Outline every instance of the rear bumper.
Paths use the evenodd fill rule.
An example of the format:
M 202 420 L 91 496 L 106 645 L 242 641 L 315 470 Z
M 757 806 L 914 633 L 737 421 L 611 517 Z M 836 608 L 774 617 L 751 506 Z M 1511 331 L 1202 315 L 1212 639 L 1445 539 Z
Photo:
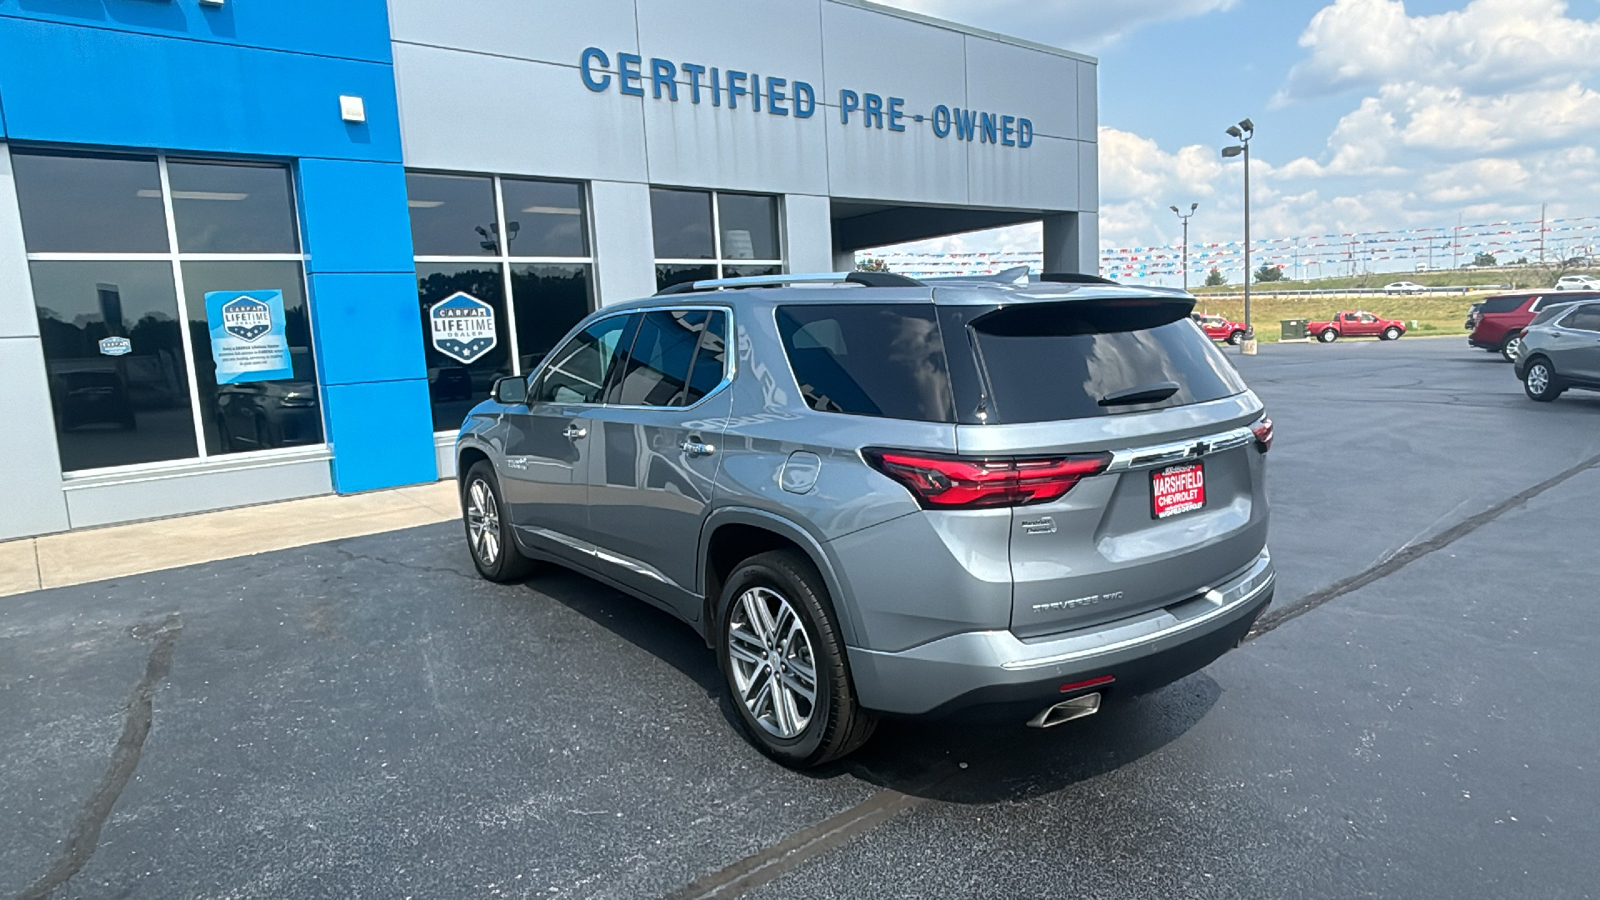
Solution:
M 1008 631 L 966 632 L 893 654 L 850 647 L 848 653 L 859 701 L 867 708 L 894 714 L 943 715 L 978 707 L 1037 709 L 1063 698 L 1060 686 L 1109 675 L 1116 680 L 1099 691 L 1109 694 L 1136 694 L 1159 688 L 1204 667 L 1238 643 L 1272 599 L 1276 576 L 1268 553 L 1264 550 L 1255 562 L 1223 584 L 1169 607 L 1089 628 L 1025 642 Z
M 1497 342 L 1490 342 L 1474 336 L 1468 338 L 1469 346 L 1480 349 L 1489 350 L 1498 350 L 1501 345 Z

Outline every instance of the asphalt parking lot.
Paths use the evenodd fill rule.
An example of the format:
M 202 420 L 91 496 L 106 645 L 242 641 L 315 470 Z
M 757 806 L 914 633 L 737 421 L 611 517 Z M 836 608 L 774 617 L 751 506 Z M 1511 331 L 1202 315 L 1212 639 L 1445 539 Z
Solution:
M 1270 479 L 1279 588 L 1263 632 L 1209 668 L 1156 694 L 1048 732 L 888 724 L 860 755 L 814 774 L 775 767 L 735 734 L 712 658 L 689 629 L 620 594 L 557 570 L 505 588 L 476 579 L 457 526 L 432 526 L 0 600 L 0 897 L 1097 897 L 1590 897 L 1600 893 L 1600 710 L 1595 541 L 1600 532 L 1600 394 L 1572 393 L 1548 406 L 1526 400 L 1506 363 L 1457 339 L 1270 346 L 1238 363 L 1278 424 Z

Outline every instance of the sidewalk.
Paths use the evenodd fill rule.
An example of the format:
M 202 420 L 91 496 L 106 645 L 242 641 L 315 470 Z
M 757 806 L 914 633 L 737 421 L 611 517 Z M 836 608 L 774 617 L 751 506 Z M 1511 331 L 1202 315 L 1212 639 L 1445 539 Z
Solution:
M 0 543 L 0 597 L 41 589 L 77 584 L 453 520 L 460 516 L 454 479 L 431 484 L 346 496 L 333 495 L 29 538 Z

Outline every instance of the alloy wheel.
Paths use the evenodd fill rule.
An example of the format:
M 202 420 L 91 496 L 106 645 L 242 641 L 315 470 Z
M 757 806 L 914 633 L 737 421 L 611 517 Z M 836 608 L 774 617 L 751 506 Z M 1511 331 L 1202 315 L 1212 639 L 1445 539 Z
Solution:
M 1522 341 L 1520 337 L 1512 337 L 1507 342 L 1503 351 L 1504 357 L 1508 360 L 1515 361 L 1521 349 Z
M 1528 369 L 1526 383 L 1530 394 L 1543 396 L 1550 386 L 1550 374 L 1548 368 L 1542 363 L 1536 363 Z
M 757 586 L 744 591 L 733 603 L 729 618 L 728 650 L 735 687 L 750 716 L 766 731 L 783 740 L 797 738 L 805 731 L 816 711 L 818 688 L 816 665 L 811 638 L 796 610 L 786 598 L 770 588 Z
M 467 518 L 470 542 L 473 550 L 483 565 L 492 567 L 500 556 L 500 521 L 497 504 L 492 490 L 483 478 L 472 480 L 468 488 L 467 505 Z

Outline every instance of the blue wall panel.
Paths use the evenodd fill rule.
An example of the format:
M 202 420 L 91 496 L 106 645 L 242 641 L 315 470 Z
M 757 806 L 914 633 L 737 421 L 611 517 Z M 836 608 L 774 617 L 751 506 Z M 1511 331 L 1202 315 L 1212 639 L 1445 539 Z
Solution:
M 410 273 L 364 274 L 323 274 L 311 274 L 308 279 L 318 347 L 319 375 L 326 385 L 426 378 L 426 371 L 416 278 Z M 432 440 L 431 424 L 426 435 L 407 436 Z
M 385 0 L 227 0 L 222 7 L 201 7 L 197 0 L 0 0 L 0 15 L 257 47 L 389 63 L 392 57 Z
M 300 166 L 300 191 L 309 271 L 314 273 L 335 272 L 413 272 L 412 247 L 404 170 L 401 165 L 306 158 Z
M 336 490 L 342 494 L 437 480 L 438 476 L 433 439 L 427 380 L 413 380 L 327 386 L 324 396 L 329 420 L 329 440 L 334 451 L 333 476 Z M 411 440 L 410 435 L 428 434 L 428 441 Z
M 398 162 L 402 156 L 392 66 L 57 24 L 0 16 L 0 96 L 4 99 L 10 138 L 20 140 L 158 148 L 258 155 L 330 157 Z M 340 120 L 339 95 L 362 95 L 368 122 L 354 126 Z

